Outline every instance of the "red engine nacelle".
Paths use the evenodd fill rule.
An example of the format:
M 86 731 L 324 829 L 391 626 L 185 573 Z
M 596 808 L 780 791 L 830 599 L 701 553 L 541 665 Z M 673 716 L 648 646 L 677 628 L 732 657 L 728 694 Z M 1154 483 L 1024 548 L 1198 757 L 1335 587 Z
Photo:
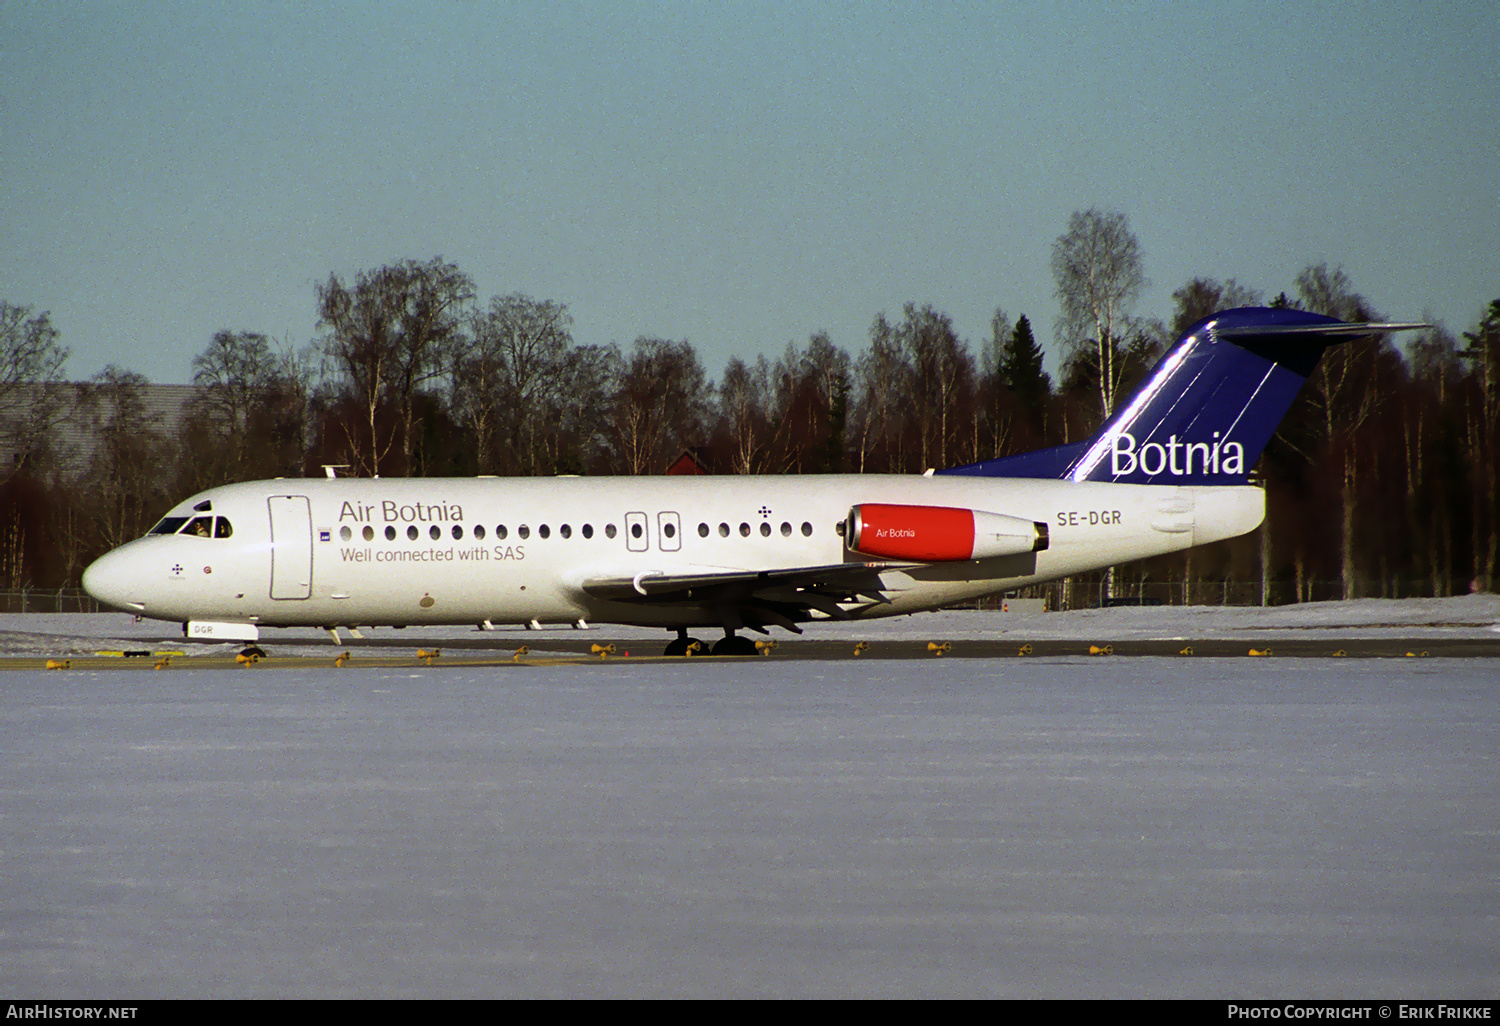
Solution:
M 923 562 L 964 561 L 1041 551 L 1048 547 L 1047 524 L 985 511 L 963 508 L 865 503 L 852 507 L 844 530 L 847 548 L 868 555 Z

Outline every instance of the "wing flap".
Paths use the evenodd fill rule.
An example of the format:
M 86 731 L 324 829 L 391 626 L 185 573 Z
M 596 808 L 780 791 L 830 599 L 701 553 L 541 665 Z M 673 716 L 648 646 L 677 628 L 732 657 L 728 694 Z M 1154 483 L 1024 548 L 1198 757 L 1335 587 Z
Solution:
M 743 570 L 678 573 L 644 570 L 630 576 L 591 577 L 581 583 L 582 590 L 591 597 L 617 601 L 720 601 L 734 597 L 750 599 L 759 594 L 776 590 L 775 600 L 785 600 L 788 589 L 819 588 L 867 597 L 887 591 L 880 581 L 881 573 L 913 569 L 926 565 L 918 562 L 861 562 L 759 570 Z M 826 595 L 818 600 L 826 604 Z
M 881 575 L 928 566 L 924 563 L 882 561 L 754 570 L 703 571 L 670 573 L 646 568 L 630 576 L 597 576 L 581 581 L 582 592 L 595 599 L 627 603 L 697 607 L 707 617 L 730 630 L 745 628 L 763 632 L 770 624 L 801 634 L 797 621 L 822 616 L 834 619 L 849 619 L 848 604 L 872 606 L 891 601 L 884 594 L 893 588 Z

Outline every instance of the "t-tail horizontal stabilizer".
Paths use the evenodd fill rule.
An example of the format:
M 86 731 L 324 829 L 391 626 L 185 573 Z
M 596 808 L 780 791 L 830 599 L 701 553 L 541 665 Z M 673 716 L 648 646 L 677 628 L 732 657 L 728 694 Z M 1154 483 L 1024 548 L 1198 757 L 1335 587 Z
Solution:
M 1421 323 L 1348 323 L 1306 311 L 1264 308 L 1242 308 L 1221 312 L 1194 325 L 1149 374 L 1146 380 L 1093 437 L 1083 442 L 952 468 L 939 474 L 1057 479 L 1140 484 L 1221 485 L 1242 484 L 1325 349 L 1348 339 L 1423 328 Z

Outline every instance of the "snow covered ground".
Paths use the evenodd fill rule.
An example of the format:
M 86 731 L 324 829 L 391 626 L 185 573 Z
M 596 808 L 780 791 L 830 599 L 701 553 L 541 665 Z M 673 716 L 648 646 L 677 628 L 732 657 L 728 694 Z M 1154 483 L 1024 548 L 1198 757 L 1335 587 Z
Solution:
M 160 673 L 12 671 L 0 678 L 0 992 L 29 999 L 196 997 L 1100 997 L 1492 999 L 1500 988 L 1500 792 L 1495 788 L 1500 720 L 1493 660 L 1191 660 L 1147 657 L 1121 660 L 699 661 L 345 670 L 305 662 L 240 671 L 189 668 Z
M 192 997 L 1102 997 L 1492 999 L 1500 989 L 1500 684 L 1493 659 L 1176 659 L 745 660 L 344 669 L 289 659 L 234 671 L 174 663 L 172 673 L 12 670 L 0 674 L 0 992 L 32 999 Z M 811 628 L 841 637 L 972 637 L 1021 629 L 1030 637 L 1195 637 L 1364 632 L 1493 638 L 1500 604 L 1485 596 L 1436 602 L 1334 603 L 1283 609 L 1118 609 L 1017 617 L 969 612 Z M 152 646 L 172 629 L 118 615 L 0 617 L 0 646 L 12 656 Z M 497 633 L 506 645 L 573 632 Z M 597 635 L 660 638 L 661 632 L 598 628 Z
M 1500 639 L 1500 595 L 1483 594 L 1444 599 L 1362 600 L 1269 607 L 1173 606 L 1094 609 L 1024 615 L 985 611 L 945 611 L 879 620 L 807 624 L 805 637 L 814 640 L 869 640 L 930 639 L 1002 640 L 1012 637 L 1034 640 L 1237 639 L 1264 641 L 1306 638 L 1322 633 L 1348 638 Z M 136 622 L 125 614 L 0 614 L 0 656 L 82 655 L 102 649 L 138 648 L 162 644 L 184 648 L 178 625 L 156 621 Z M 493 639 L 498 646 L 526 644 L 541 648 L 554 638 L 664 639 L 670 636 L 662 630 L 592 624 L 586 633 L 565 626 L 533 631 L 513 627 L 486 633 L 462 627 L 366 630 L 368 638 L 409 641 L 414 648 L 448 638 Z M 307 646 L 306 641 L 332 641 L 320 629 L 263 629 L 260 646 L 277 655 L 327 655 L 326 650 Z M 184 649 L 194 654 L 223 654 L 240 650 L 240 644 L 192 645 Z

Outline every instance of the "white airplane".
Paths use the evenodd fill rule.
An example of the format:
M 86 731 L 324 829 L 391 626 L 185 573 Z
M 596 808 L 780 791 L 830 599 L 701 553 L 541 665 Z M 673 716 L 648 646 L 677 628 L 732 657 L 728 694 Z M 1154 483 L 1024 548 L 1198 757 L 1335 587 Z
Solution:
M 828 620 L 882 617 L 932 610 L 1011 589 L 1226 539 L 1254 530 L 1264 517 L 1264 493 L 1247 476 L 1323 349 L 1344 339 L 1422 327 L 1418 324 L 1350 324 L 1299 311 L 1250 308 L 1223 312 L 1194 325 L 1092 439 L 923 475 L 880 475 L 379 479 L 281 479 L 216 487 L 182 501 L 145 536 L 104 555 L 85 571 L 83 585 L 99 602 L 146 617 L 181 622 L 187 637 L 255 641 L 264 627 L 321 626 L 332 631 L 378 626 L 614 623 L 660 627 L 677 633 L 666 654 L 688 654 L 695 629 L 723 629 L 713 654 L 754 654 L 753 641 L 736 633 Z

